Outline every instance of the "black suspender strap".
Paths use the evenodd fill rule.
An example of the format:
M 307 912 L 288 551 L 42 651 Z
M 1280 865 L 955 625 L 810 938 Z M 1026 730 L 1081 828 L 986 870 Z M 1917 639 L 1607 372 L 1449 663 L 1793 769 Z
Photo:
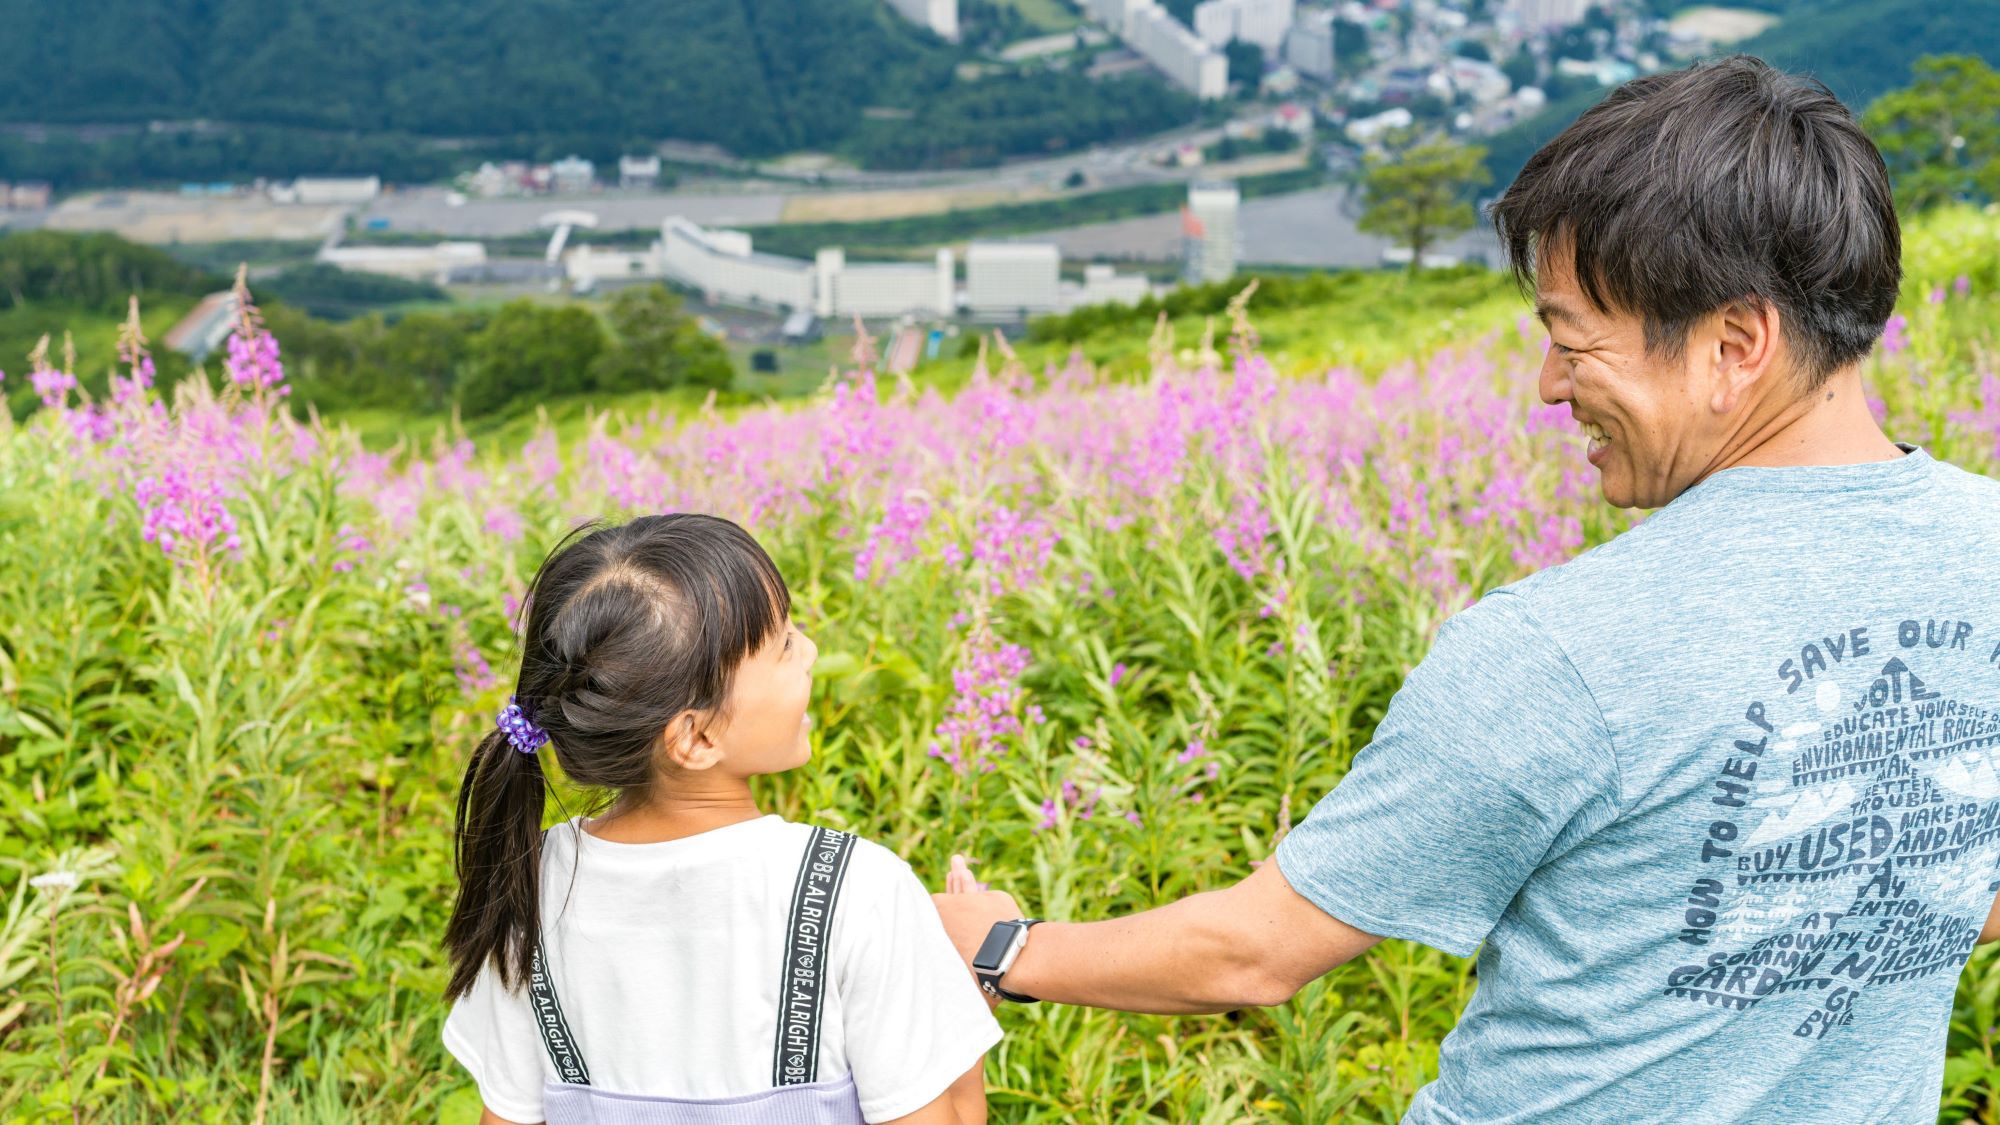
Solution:
M 560 1080 L 569 1084 L 589 1085 L 590 1081 L 586 1066 L 562 1012 L 551 975 L 546 965 L 541 944 L 538 939 L 533 952 L 530 979 L 530 996 L 537 1027 Z
M 776 1086 L 813 1083 L 816 1079 L 820 1011 L 830 953 L 827 943 L 838 897 L 854 839 L 851 834 L 822 827 L 814 827 L 797 875 L 791 904 L 779 996 L 779 1012 L 772 1084 Z
M 590 1081 L 587 1068 L 562 1012 L 538 933 L 533 949 L 529 985 L 531 1006 L 540 1035 L 561 1082 L 588 1086 Z M 544 830 L 542 840 L 545 848 L 548 831 Z

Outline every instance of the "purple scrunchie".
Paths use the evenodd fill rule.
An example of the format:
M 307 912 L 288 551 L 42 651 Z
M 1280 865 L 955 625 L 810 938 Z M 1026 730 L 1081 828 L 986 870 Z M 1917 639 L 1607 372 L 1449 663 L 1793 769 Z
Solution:
M 514 749 L 525 754 L 533 754 L 550 740 L 548 734 L 529 719 L 511 695 L 508 704 L 497 714 L 496 723 Z

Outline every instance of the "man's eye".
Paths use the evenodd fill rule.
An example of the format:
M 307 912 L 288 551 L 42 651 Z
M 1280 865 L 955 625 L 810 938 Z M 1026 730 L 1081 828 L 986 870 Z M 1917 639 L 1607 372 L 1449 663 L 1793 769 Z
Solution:
M 1566 346 L 1552 340 L 1551 345 L 1556 352 L 1563 354 L 1573 354 L 1573 350 Z

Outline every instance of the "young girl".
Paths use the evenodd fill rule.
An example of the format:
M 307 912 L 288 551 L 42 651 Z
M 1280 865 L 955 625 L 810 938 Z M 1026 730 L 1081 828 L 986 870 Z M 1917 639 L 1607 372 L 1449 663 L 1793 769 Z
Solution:
M 747 779 L 804 765 L 810 756 L 808 702 L 816 648 L 789 620 L 789 590 L 766 553 L 734 523 L 700 515 L 663 515 L 598 529 L 556 549 L 532 583 L 517 691 L 469 764 L 457 808 L 459 894 L 445 938 L 452 967 L 444 1044 L 476 1079 L 489 1122 L 872 1124 L 891 1121 L 941 1125 L 985 1122 L 982 1058 L 1001 1032 L 910 866 L 886 848 L 843 833 L 760 814 Z M 571 819 L 543 832 L 544 749 L 572 781 L 616 794 L 604 816 Z

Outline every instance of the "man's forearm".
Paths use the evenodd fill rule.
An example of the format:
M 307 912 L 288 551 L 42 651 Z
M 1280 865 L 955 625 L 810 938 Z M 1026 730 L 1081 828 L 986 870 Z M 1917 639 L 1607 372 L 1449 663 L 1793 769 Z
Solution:
M 1034 927 L 1022 952 L 1003 979 L 1003 988 L 1053 1002 L 1162 1014 L 1210 1013 L 1285 1002 L 1292 991 L 1266 971 L 1227 922 L 1227 890 L 1202 893 L 1128 917 L 1088 923 L 1045 922 Z
M 1208 1013 L 1284 1003 L 1302 986 L 1368 950 L 1380 939 L 1346 924 L 1294 891 L 1275 862 L 1267 863 L 1233 886 L 1199 894 L 1125 918 L 1078 924 L 1047 922 L 1031 928 L 1025 947 L 1001 980 L 1002 989 L 1054 1002 L 1160 1014 Z M 1003 893 L 943 893 L 932 899 L 960 956 L 970 964 L 995 923 L 1019 917 L 1019 905 Z

